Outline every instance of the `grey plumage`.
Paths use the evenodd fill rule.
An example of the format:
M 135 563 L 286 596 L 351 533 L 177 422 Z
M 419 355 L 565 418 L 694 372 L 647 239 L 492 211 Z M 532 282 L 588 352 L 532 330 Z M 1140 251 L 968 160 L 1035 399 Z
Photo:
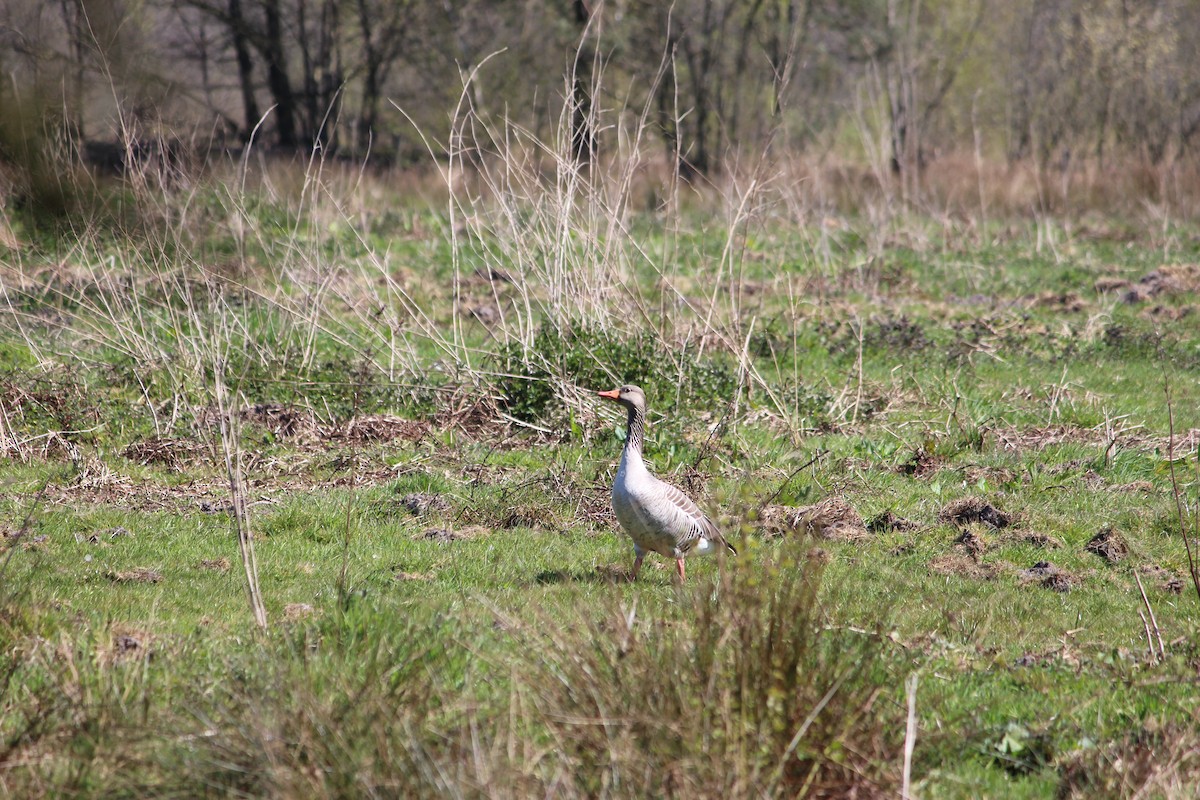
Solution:
M 684 578 L 683 558 L 693 554 L 705 554 L 722 547 L 736 553 L 709 517 L 679 489 L 655 477 L 646 466 L 642 457 L 646 404 L 644 392 L 638 386 L 628 385 L 599 395 L 617 401 L 628 409 L 627 438 L 612 490 L 612 504 L 619 523 L 633 541 L 635 552 L 634 578 L 638 573 L 646 552 L 654 552 L 676 560 L 679 577 Z

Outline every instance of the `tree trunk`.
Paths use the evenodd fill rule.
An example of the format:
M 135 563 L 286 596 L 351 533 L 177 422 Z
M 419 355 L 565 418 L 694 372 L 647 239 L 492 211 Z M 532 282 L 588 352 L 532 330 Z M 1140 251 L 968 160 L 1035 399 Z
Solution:
M 596 139 L 593 123 L 593 107 L 591 91 L 591 82 L 594 63 L 594 51 L 587 40 L 587 36 L 592 10 L 587 0 L 574 0 L 575 20 L 580 30 L 580 42 L 576 51 L 573 66 L 571 148 L 574 159 L 579 163 L 590 164 L 595 157 Z
M 280 7 L 280 0 L 264 0 L 263 4 L 266 24 L 266 37 L 263 46 L 263 54 L 267 64 L 267 84 L 275 105 L 277 141 L 280 148 L 294 150 L 299 146 L 296 125 L 296 98 L 292 90 L 288 76 L 283 39 L 283 30 Z
M 251 131 L 261 118 L 253 87 L 253 68 L 245 21 L 240 0 L 229 0 L 228 11 L 233 44 L 235 53 L 245 119 L 243 133 L 243 138 L 248 138 Z

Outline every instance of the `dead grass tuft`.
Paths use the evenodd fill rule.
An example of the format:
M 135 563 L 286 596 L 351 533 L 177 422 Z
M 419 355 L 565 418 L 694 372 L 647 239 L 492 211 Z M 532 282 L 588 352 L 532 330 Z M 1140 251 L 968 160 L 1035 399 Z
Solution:
M 809 556 L 805 542 L 794 539 L 754 570 L 725 569 L 717 587 L 702 581 L 686 586 L 685 614 L 639 618 L 636 608 L 615 607 L 580 630 L 562 630 L 558 624 L 534 625 L 518 632 L 538 658 L 521 665 L 521 690 L 546 726 L 558 773 L 556 794 L 569 797 L 598 795 L 602 786 L 620 786 L 621 797 L 894 797 L 899 789 L 897 764 L 903 741 L 903 710 L 880 688 L 897 680 L 889 675 L 887 637 L 828 626 L 818 596 L 823 562 Z
M 204 453 L 205 449 L 201 443 L 190 439 L 163 437 L 154 437 L 150 439 L 134 442 L 127 446 L 121 455 L 130 460 L 143 465 L 163 465 L 176 472 L 181 471 Z
M 1200 742 L 1194 729 L 1172 725 L 1163 727 L 1149 726 L 1110 745 L 1083 749 L 1063 759 L 1058 766 L 1059 780 L 1056 796 L 1062 800 L 1077 800 L 1097 798 L 1153 797 L 1165 800 L 1182 800 L 1196 797 L 1196 788 L 1200 783 Z
M 384 442 L 399 440 L 414 442 L 420 440 L 430 432 L 428 424 L 390 415 L 355 416 L 343 426 L 327 433 L 328 438 L 337 438 L 359 443 Z

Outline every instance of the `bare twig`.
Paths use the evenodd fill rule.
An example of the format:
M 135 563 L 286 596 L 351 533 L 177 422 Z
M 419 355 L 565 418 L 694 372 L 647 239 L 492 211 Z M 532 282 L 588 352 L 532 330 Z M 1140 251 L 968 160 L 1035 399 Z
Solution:
M 256 557 L 242 482 L 240 445 L 238 441 L 235 418 L 229 406 L 224 379 L 224 362 L 219 358 L 215 362 L 215 373 L 214 391 L 217 408 L 222 447 L 233 508 L 234 521 L 241 557 L 247 580 L 247 590 L 252 612 L 258 626 L 264 630 L 267 626 L 267 618 L 259 584 Z
M 1158 645 L 1158 657 L 1165 660 L 1165 649 L 1159 627 L 1154 612 L 1139 576 L 1135 570 L 1134 575 L 1136 581 L 1149 619 L 1153 626 L 1153 631 L 1157 639 Z M 1151 642 L 1151 652 L 1153 656 L 1154 651 L 1153 642 Z M 1147 628 L 1147 636 L 1149 640 L 1149 628 Z
M 1174 423 L 1173 408 L 1170 391 L 1169 374 L 1164 370 L 1164 389 L 1168 414 L 1169 431 L 1168 448 L 1168 462 L 1178 521 L 1185 548 L 1191 578 L 1198 600 L 1200 600 L 1200 576 L 1190 542 L 1187 521 L 1182 494 L 1177 479 L 1174 461 Z
M 904 756 L 902 778 L 902 792 L 901 797 L 905 800 L 911 800 L 911 767 L 917 732 L 916 713 L 916 695 L 918 683 L 918 675 L 914 671 L 906 681 L 906 689 L 908 704 L 908 711 L 904 749 Z
M 825 450 L 819 450 L 810 460 L 793 471 L 787 477 L 779 486 L 775 492 L 761 505 L 765 506 L 770 505 L 782 492 L 789 482 L 801 472 L 814 464 L 825 454 Z
M 48 477 L 42 484 L 23 520 L 21 526 L 11 538 L 3 563 L 0 567 L 0 589 L 5 585 L 4 578 L 14 553 L 21 540 L 28 532 L 32 523 L 34 514 L 45 495 L 53 478 Z

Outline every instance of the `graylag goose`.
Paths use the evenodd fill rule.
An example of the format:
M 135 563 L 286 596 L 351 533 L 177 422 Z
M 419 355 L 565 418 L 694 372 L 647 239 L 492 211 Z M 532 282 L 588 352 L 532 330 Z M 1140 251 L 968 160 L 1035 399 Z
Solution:
M 627 384 L 617 389 L 598 393 L 600 397 L 615 401 L 626 407 L 628 413 L 627 436 L 612 490 L 612 505 L 619 523 L 632 540 L 636 556 L 632 578 L 636 580 L 646 552 L 654 552 L 675 560 L 680 581 L 685 579 L 684 558 L 690 555 L 710 553 L 723 546 L 736 555 L 734 547 L 726 542 L 714 524 L 689 497 L 677 488 L 660 480 L 649 471 L 643 459 L 643 444 L 646 410 L 646 398 L 642 388 Z

